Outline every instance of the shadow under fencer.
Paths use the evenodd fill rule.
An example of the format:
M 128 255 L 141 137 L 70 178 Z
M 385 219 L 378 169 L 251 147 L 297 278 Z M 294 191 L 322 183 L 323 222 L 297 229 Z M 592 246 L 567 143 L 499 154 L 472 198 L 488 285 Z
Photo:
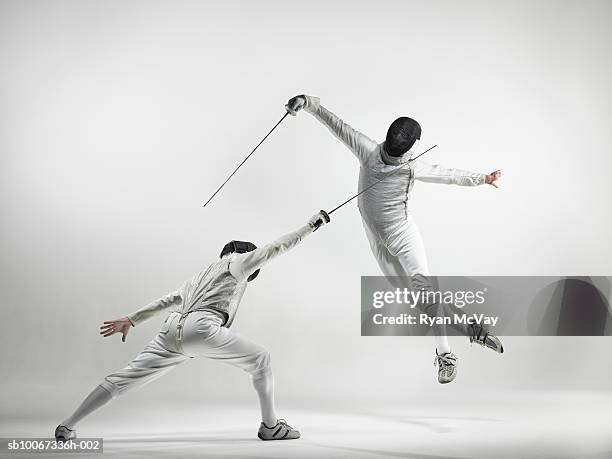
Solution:
M 289 442 L 262 442 L 258 439 L 239 439 L 228 436 L 195 437 L 191 436 L 150 436 L 146 437 L 105 439 L 105 447 L 114 449 L 117 451 L 108 451 L 109 455 L 119 454 L 123 457 L 157 457 L 190 458 L 210 454 L 214 457 L 232 458 L 269 459 L 270 455 L 262 455 L 260 451 L 240 449 L 240 455 L 235 452 L 219 452 L 220 447 L 229 449 L 233 446 L 261 445 L 263 447 L 274 447 L 273 443 L 295 447 L 285 451 L 285 454 L 291 452 L 291 457 L 328 457 L 370 455 L 385 457 L 393 457 L 411 459 L 464 459 L 464 456 L 447 456 L 378 449 L 365 448 L 327 444 L 305 438 Z M 120 447 L 126 443 L 132 445 L 138 445 L 138 451 L 126 450 Z M 201 448 L 198 452 L 192 451 L 194 447 Z M 180 449 L 176 450 L 172 447 L 178 445 Z M 156 446 L 163 443 L 164 447 Z M 280 457 L 287 457 L 283 453 Z M 151 446 L 145 446 L 150 442 Z
M 393 457 L 409 459 L 469 459 L 464 456 L 448 456 L 434 455 L 418 453 L 419 454 L 400 451 L 394 451 L 373 449 L 354 447 L 331 445 L 326 445 L 313 442 L 310 442 L 310 445 L 320 447 L 326 449 L 356 453 L 376 455 L 384 457 Z
M 262 441 L 254 437 L 252 438 L 239 438 L 228 436 L 178 436 L 158 435 L 156 436 L 149 436 L 127 437 L 105 438 L 105 443 L 164 443 L 168 444 L 175 443 L 188 443 L 225 444 L 229 443 L 234 444 L 240 444 L 258 442 Z
M 503 419 L 471 417 L 454 417 L 419 416 L 403 416 L 379 415 L 379 417 L 399 423 L 408 424 L 427 429 L 435 433 L 448 433 L 458 430 L 458 429 L 448 424 L 454 421 L 482 422 L 487 423 L 501 423 L 506 422 Z
M 147 458 L 151 457 L 180 459 L 187 458 L 214 457 L 230 458 L 269 459 L 270 456 L 263 454 L 259 451 L 244 449 L 262 442 L 256 438 L 238 438 L 227 435 L 204 436 L 174 435 L 159 435 L 157 436 L 148 436 L 105 438 L 104 445 L 106 455 L 124 458 Z

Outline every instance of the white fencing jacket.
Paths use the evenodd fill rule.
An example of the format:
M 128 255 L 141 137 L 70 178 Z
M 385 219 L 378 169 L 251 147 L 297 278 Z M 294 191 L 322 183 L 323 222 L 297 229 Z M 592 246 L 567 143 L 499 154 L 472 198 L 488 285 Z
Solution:
M 464 186 L 474 186 L 484 184 L 486 174 L 472 172 L 459 169 L 448 168 L 438 165 L 432 165 L 417 159 L 395 173 L 396 169 L 409 160 L 411 156 L 420 154 L 424 149 L 416 146 L 400 157 L 390 157 L 383 149 L 383 143 L 378 143 L 353 128 L 321 105 L 318 97 L 306 96 L 306 102 L 304 109 L 324 125 L 341 141 L 347 146 L 360 162 L 358 190 L 363 190 L 379 180 L 385 179 L 358 197 L 358 208 L 364 221 L 384 243 L 400 231 L 408 216 L 408 202 L 413 184 L 415 180 L 434 183 L 453 184 Z M 394 175 L 386 178 L 390 174 Z
M 181 314 L 180 327 L 189 313 L 193 311 L 211 309 L 221 313 L 225 320 L 224 326 L 229 327 L 233 321 L 241 299 L 246 288 L 248 276 L 274 258 L 296 246 L 305 237 L 313 232 L 313 227 L 309 223 L 295 231 L 284 236 L 269 244 L 243 254 L 233 253 L 215 262 L 186 282 L 178 289 L 150 303 L 127 316 L 134 326 L 173 306 L 173 311 Z

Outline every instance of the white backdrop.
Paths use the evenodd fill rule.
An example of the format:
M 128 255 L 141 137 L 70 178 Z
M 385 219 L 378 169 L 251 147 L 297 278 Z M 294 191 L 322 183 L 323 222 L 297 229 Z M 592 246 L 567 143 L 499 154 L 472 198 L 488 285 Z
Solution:
M 101 321 L 123 316 L 172 289 L 216 257 L 224 243 L 233 238 L 265 243 L 303 224 L 316 210 L 330 209 L 356 191 L 357 162 L 348 151 L 308 114 L 286 120 L 206 210 L 200 206 L 230 171 L 284 113 L 286 99 L 301 92 L 320 96 L 324 105 L 373 138 L 382 139 L 390 122 L 401 114 L 417 118 L 423 127 L 422 145 L 439 144 L 427 160 L 484 172 L 502 169 L 503 186 L 472 189 L 416 184 L 411 207 L 423 233 L 433 273 L 446 275 L 611 275 L 612 249 L 608 241 L 611 219 L 610 151 L 612 38 L 609 1 L 517 2 L 184 2 L 0 1 L 0 203 L 0 277 L 2 328 L 0 403 L 9 413 L 48 409 L 62 416 L 108 373 L 126 364 L 152 337 L 164 316 L 133 329 L 125 345 L 116 337 L 104 340 L 97 333 Z M 444 389 L 435 383 L 431 338 L 360 337 L 359 276 L 378 274 L 354 204 L 335 214 L 332 224 L 312 236 L 294 251 L 265 268 L 245 296 L 235 327 L 271 349 L 280 403 L 306 398 L 326 403 L 372 399 L 391 402 L 427 397 L 458 397 L 490 390 L 612 389 L 612 366 L 600 364 L 610 345 L 607 338 L 505 338 L 507 353 L 500 357 L 453 339 L 461 360 L 460 377 Z M 254 399 L 247 377 L 235 369 L 204 361 L 191 362 L 130 397 L 134 404 L 160 396 L 202 401 Z

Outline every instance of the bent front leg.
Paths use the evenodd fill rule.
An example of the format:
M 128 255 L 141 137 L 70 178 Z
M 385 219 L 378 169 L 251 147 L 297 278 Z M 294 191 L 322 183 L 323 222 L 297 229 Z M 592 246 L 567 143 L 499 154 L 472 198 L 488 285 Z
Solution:
M 270 361 L 270 354 L 265 348 L 251 340 L 225 327 L 220 326 L 220 321 L 210 320 L 197 321 L 197 313 L 186 320 L 183 347 L 188 355 L 205 357 L 237 367 L 248 373 L 251 377 L 253 386 L 258 396 L 260 405 L 262 421 L 269 426 L 274 426 L 277 422 L 274 403 L 274 381 Z

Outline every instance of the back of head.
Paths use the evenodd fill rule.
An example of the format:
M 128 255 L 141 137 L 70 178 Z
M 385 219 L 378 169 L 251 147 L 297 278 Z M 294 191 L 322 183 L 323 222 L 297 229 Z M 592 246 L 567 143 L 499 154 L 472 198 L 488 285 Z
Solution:
M 408 117 L 400 117 L 391 124 L 388 130 L 384 147 L 386 152 L 391 156 L 398 157 L 410 150 L 414 144 L 421 136 L 421 127 L 417 121 Z
M 233 240 L 227 243 L 223 248 L 220 254 L 220 258 L 221 258 L 230 253 L 244 253 L 252 251 L 258 247 L 256 245 L 250 242 Z
M 223 248 L 220 254 L 220 259 L 227 255 L 231 253 L 246 253 L 254 250 L 258 247 L 251 242 L 233 240 L 227 243 Z M 259 268 L 249 276 L 248 279 L 249 282 L 256 278 L 260 271 Z

